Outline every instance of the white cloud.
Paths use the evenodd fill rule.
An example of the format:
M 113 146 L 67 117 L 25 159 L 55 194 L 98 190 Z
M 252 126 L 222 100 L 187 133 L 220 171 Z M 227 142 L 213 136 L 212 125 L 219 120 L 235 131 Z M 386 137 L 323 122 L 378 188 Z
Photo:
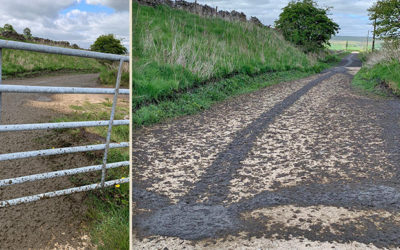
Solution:
M 50 18 L 54 18 L 58 15 L 58 11 L 66 8 L 76 2 L 76 0 L 56 0 L 58 1 L 50 0 L 35 0 L 34 2 L 25 0 L 1 0 L 0 6 L 0 16 L 6 15 L 15 18 L 13 19 L 31 20 L 37 18 L 43 18 L 45 17 Z
M 61 41 L 68 41 L 73 44 L 73 42 L 84 48 L 89 48 L 98 36 L 111 33 L 116 35 L 117 38 L 122 39 L 125 47 L 129 48 L 129 0 L 106 1 L 94 0 L 105 6 L 115 9 L 115 12 L 110 14 L 89 12 L 73 9 L 66 13 L 60 14 L 61 11 L 83 0 L 36 0 L 34 5 L 31 1 L 21 0 L 15 0 L 11 1 L 5 0 L 0 0 L 0 27 L 7 23 L 11 24 L 20 34 L 25 27 L 29 27 L 35 36 Z M 85 0 L 88 4 L 90 0 Z

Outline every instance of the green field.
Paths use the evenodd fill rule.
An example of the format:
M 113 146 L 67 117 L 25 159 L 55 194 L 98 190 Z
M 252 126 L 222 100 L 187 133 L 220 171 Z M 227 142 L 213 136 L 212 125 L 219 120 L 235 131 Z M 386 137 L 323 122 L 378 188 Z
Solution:
M 205 85 L 236 76 L 253 76 L 276 72 L 310 72 L 315 73 L 327 66 L 319 62 L 316 56 L 307 55 L 287 41 L 274 30 L 263 27 L 259 27 L 249 23 L 231 22 L 216 18 L 204 18 L 184 11 L 172 9 L 162 5 L 154 8 L 140 5 L 133 3 L 133 69 L 132 76 L 134 123 L 138 126 L 160 120 L 163 118 L 191 113 L 193 109 L 185 110 L 186 105 L 177 108 L 180 112 L 171 114 L 167 106 L 158 106 L 164 103 L 182 97 L 182 94 Z M 204 107 L 209 106 L 210 100 L 204 97 L 201 104 L 189 104 L 194 107 Z
M 331 45 L 330 49 L 335 50 L 346 50 L 346 42 L 348 42 L 348 51 L 366 51 L 367 45 L 367 39 L 366 37 L 346 36 L 334 36 L 330 41 Z M 375 49 L 380 49 L 382 45 L 383 41 L 380 40 L 376 40 Z M 372 36 L 368 41 L 368 50 L 372 50 Z
M 26 51 L 3 49 L 3 63 L 2 68 L 4 77 L 20 76 L 36 74 L 46 72 L 52 72 L 64 70 L 71 71 L 77 71 L 100 72 L 103 66 L 95 59 L 49 54 Z
M 27 51 L 17 50 L 3 49 L 2 58 L 2 78 L 19 77 L 32 76 L 57 72 L 99 72 L 100 74 L 99 80 L 102 84 L 109 85 L 115 85 L 117 71 L 117 67 L 115 63 L 110 64 L 102 62 L 96 59 L 50 54 Z M 123 74 L 121 80 L 121 85 L 125 87 L 129 86 L 129 69 L 128 64 L 125 64 Z

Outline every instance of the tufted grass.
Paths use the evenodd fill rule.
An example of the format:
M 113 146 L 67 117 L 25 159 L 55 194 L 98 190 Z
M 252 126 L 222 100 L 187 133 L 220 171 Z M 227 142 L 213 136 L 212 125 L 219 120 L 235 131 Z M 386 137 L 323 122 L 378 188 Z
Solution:
M 133 84 L 133 108 L 137 109 L 146 104 L 157 102 L 173 97 L 176 92 L 184 91 L 205 84 L 211 79 L 222 79 L 234 75 L 241 74 L 250 76 L 267 72 L 279 72 L 297 70 L 303 72 L 319 72 L 323 66 L 313 57 L 305 54 L 297 48 L 286 41 L 276 31 L 248 23 L 238 22 L 230 22 L 215 18 L 204 18 L 184 11 L 172 9 L 166 6 L 159 6 L 155 8 L 140 5 L 133 3 L 133 46 L 132 50 L 134 61 L 132 76 Z

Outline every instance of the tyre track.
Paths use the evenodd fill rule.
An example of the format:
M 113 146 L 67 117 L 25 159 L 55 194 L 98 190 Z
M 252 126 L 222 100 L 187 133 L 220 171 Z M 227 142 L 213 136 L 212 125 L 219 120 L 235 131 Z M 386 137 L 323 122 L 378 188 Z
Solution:
M 229 238 L 232 243 L 230 247 L 257 244 L 274 244 L 276 248 L 284 246 L 286 242 L 295 242 L 293 246 L 302 247 L 301 238 L 318 247 L 326 246 L 325 242 L 331 242 L 330 246 L 342 247 L 351 246 L 363 248 L 369 247 L 400 247 L 400 184 L 398 180 L 400 169 L 400 100 L 366 97 L 351 88 L 350 82 L 354 73 L 361 64 L 353 53 L 343 61 L 340 66 L 311 79 L 282 84 L 226 102 L 197 116 L 187 117 L 139 131 L 133 136 L 134 162 L 133 200 L 138 212 L 133 221 L 138 248 L 159 245 L 176 248 L 193 244 L 200 246 L 204 244 L 216 248 L 228 247 L 224 239 Z M 261 238 L 261 243 L 255 239 L 250 237 Z

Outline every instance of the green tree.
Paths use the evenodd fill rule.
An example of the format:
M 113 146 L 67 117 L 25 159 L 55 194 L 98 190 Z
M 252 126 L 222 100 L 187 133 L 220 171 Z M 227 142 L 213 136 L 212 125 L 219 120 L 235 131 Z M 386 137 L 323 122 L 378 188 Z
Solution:
M 31 39 L 32 37 L 31 31 L 27 26 L 23 31 L 23 33 L 26 39 Z
M 326 45 L 330 45 L 329 41 L 333 35 L 335 35 L 339 30 L 339 25 L 329 18 L 328 15 L 330 8 L 319 8 L 315 2 L 311 0 L 304 0 L 302 1 L 291 1 L 283 10 L 275 24 L 276 28 L 280 30 L 285 38 L 287 40 L 303 48 L 306 52 L 317 51 L 324 48 Z
M 5 24 L 3 30 L 7 32 L 7 31 L 10 32 L 15 32 L 15 31 L 12 25 L 10 24 Z
M 376 26 L 375 33 L 376 37 L 391 41 L 398 41 L 400 38 L 400 0 L 378 0 L 372 7 L 368 9 L 369 15 L 370 20 L 374 21 Z
M 103 35 L 99 36 L 96 40 L 90 47 L 91 50 L 100 52 L 116 54 L 125 54 L 127 53 L 127 49 L 122 45 L 121 40 L 115 38 L 113 34 L 109 34 L 107 35 Z

